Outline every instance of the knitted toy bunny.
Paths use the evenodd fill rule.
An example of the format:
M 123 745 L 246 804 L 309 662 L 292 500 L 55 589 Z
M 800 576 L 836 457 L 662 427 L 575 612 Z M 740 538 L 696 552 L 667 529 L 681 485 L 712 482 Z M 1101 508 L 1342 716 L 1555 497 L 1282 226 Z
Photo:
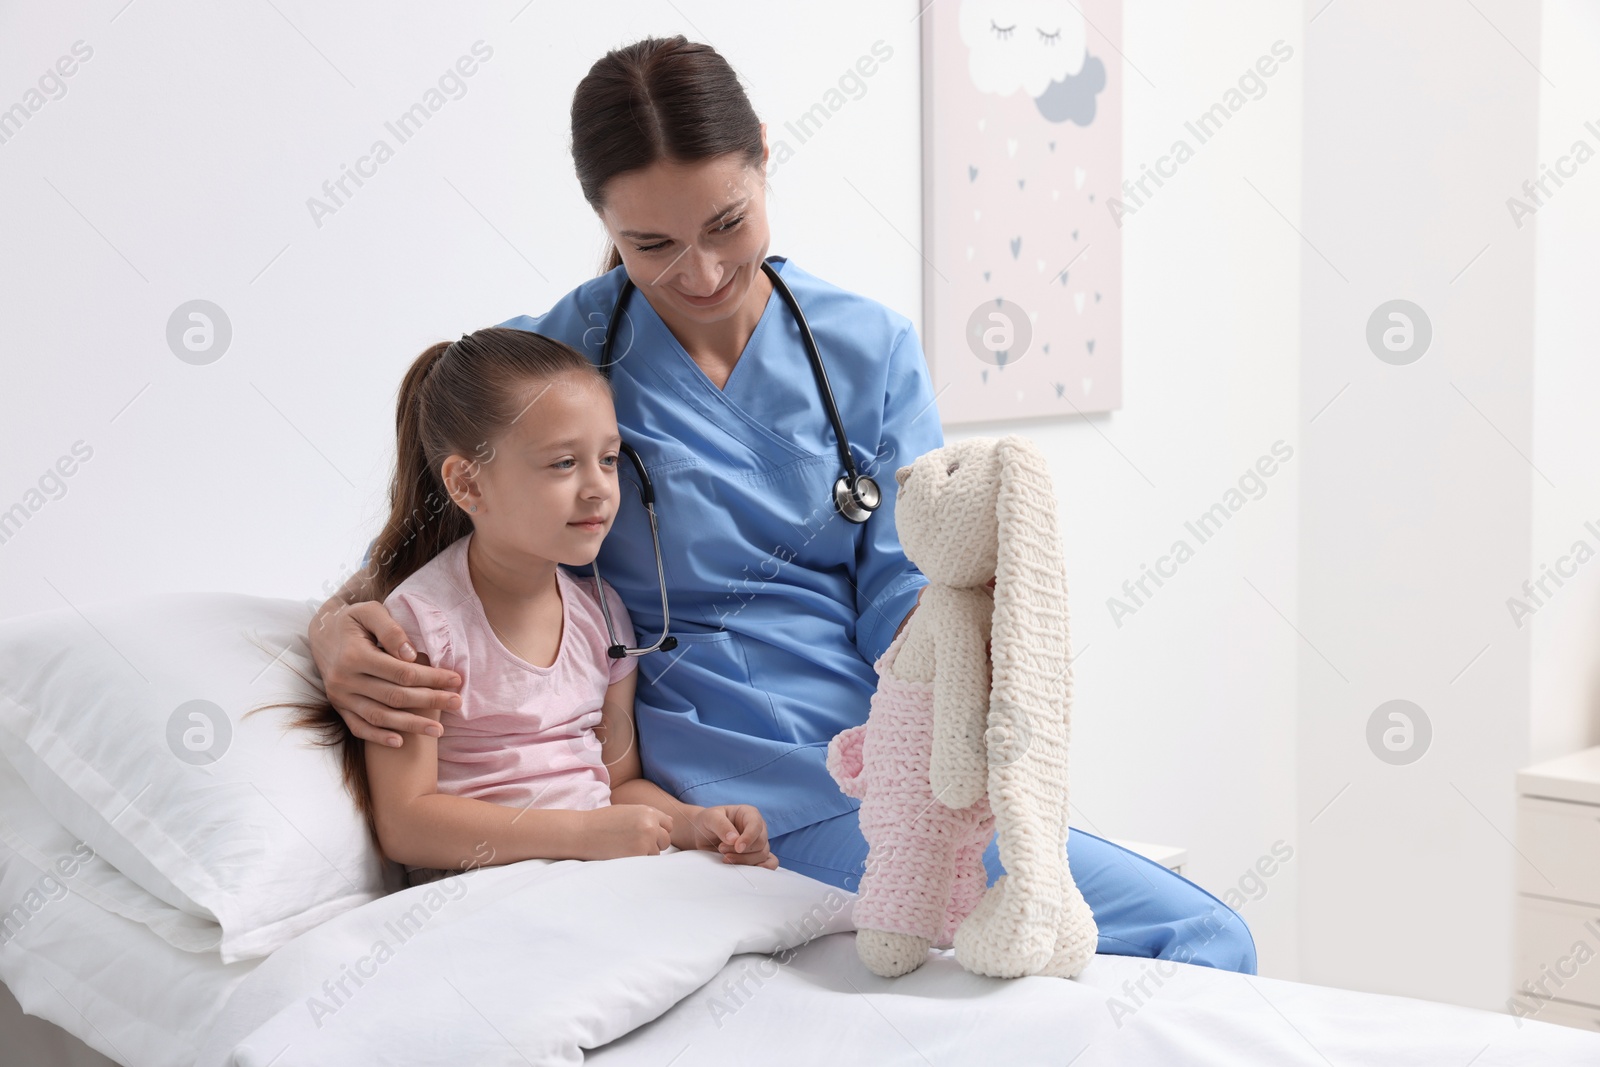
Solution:
M 954 945 L 957 961 L 973 972 L 998 977 L 1033 975 L 1075 976 L 1094 953 L 1099 932 L 1067 864 L 1067 764 L 1071 684 L 1064 562 L 1047 462 L 1027 438 L 1011 436 L 1001 439 L 971 439 L 929 452 L 897 472 L 896 525 L 905 553 L 931 581 L 915 613 L 876 664 L 880 679 L 866 723 L 839 733 L 828 746 L 827 767 L 844 792 L 862 800 L 859 818 L 870 851 L 854 911 L 858 953 L 869 969 L 886 978 L 908 973 L 924 963 L 929 947 Z M 993 827 L 1005 873 L 989 889 L 982 857 Z M 993 686 L 985 658 L 985 641 L 992 643 Z M 985 586 L 995 578 L 992 602 Z

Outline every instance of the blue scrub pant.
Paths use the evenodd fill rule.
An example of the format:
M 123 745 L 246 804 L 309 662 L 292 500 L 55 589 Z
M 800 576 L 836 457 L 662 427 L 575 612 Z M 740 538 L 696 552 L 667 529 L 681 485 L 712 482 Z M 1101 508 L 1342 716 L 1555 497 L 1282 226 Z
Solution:
M 1100 953 L 1176 960 L 1255 975 L 1257 959 L 1252 935 L 1239 915 L 1202 888 L 1150 860 L 1102 838 L 1071 828 L 1067 846 L 1070 870 L 1097 921 Z M 869 849 L 859 827 L 858 812 L 852 811 L 771 839 L 768 846 L 782 866 L 851 892 L 857 891 Z M 998 838 L 992 838 L 984 856 L 990 886 L 1004 871 L 998 856 Z

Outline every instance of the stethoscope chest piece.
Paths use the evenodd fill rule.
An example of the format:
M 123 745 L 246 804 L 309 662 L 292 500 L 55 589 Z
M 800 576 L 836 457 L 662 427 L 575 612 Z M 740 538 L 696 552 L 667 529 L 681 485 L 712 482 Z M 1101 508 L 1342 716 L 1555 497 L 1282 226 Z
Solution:
M 881 492 L 875 480 L 867 475 L 857 474 L 853 476 L 845 474 L 836 480 L 833 490 L 834 501 L 841 516 L 853 523 L 865 523 L 882 502 Z

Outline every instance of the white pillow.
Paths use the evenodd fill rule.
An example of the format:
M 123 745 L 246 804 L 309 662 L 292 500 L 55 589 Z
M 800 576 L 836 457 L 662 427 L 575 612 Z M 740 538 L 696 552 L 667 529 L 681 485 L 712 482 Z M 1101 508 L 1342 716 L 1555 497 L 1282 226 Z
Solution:
M 7 620 L 0 624 L 0 750 L 54 818 L 138 885 L 175 908 L 221 925 L 220 954 L 224 962 L 263 956 L 315 925 L 405 884 L 397 867 L 382 858 L 341 778 L 338 749 L 313 745 L 309 731 L 284 732 L 292 710 L 274 709 L 243 718 L 252 707 L 282 699 L 317 700 L 322 695 L 289 668 L 316 678 L 304 633 L 314 609 L 296 601 L 195 593 L 143 597 Z
M 0 843 L 54 881 L 48 894 L 69 890 L 107 911 L 147 926 L 175 948 L 198 953 L 218 950 L 222 929 L 215 923 L 192 915 L 166 903 L 133 882 L 55 820 L 30 791 L 8 761 L 0 757 Z M 0 943 L 13 932 L 9 924 L 18 916 L 14 908 L 12 913 L 0 914 Z

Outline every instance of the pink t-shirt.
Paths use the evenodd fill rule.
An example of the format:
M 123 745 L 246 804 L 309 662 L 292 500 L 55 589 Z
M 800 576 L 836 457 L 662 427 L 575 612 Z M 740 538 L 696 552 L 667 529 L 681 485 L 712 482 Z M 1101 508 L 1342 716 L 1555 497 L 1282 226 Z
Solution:
M 416 647 L 434 665 L 457 672 L 462 678 L 460 711 L 442 711 L 443 736 L 438 739 L 438 791 L 508 806 L 589 810 L 610 804 L 610 779 L 594 729 L 600 723 L 605 690 L 637 666 L 634 657 L 612 660 L 606 655 L 609 639 L 592 578 L 579 579 L 558 568 L 557 580 L 563 606 L 563 628 L 556 660 L 548 667 L 534 665 L 513 654 L 493 632 L 470 579 L 467 562 L 470 533 L 450 545 L 399 585 L 383 603 Z M 618 594 L 606 583 L 605 591 L 618 640 L 631 645 L 635 637 L 630 618 Z

